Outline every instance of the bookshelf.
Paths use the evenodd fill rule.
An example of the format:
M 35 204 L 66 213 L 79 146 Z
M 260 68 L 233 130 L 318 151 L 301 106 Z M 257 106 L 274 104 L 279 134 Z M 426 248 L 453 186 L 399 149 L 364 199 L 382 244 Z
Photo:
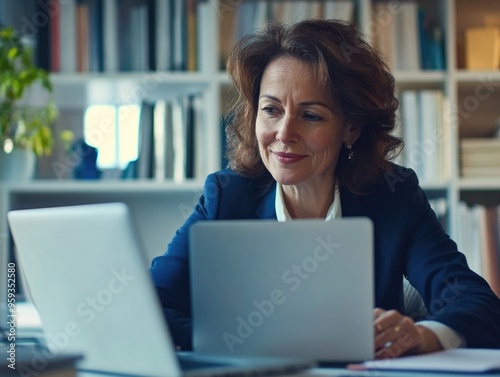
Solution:
M 196 202 L 206 174 L 221 168 L 221 118 L 232 99 L 232 88 L 224 69 L 224 58 L 237 35 L 272 17 L 283 17 L 292 2 L 283 0 L 206 0 L 197 2 L 195 22 L 197 26 L 195 54 L 197 58 L 195 70 L 169 70 L 156 61 L 160 69 L 143 71 L 116 69 L 120 54 L 110 41 L 121 37 L 108 29 L 117 23 L 116 0 L 106 0 L 103 17 L 106 21 L 104 44 L 109 47 L 111 63 L 104 61 L 102 72 L 54 72 L 55 98 L 62 112 L 68 114 L 66 119 L 73 120 L 76 128 L 83 126 L 73 119 L 82 118 L 81 110 L 94 103 L 119 103 L 124 100 L 124 94 L 139 93 L 136 97 L 153 101 L 201 92 L 202 123 L 198 125 L 203 131 L 203 143 L 198 149 L 205 164 L 194 178 L 179 180 L 158 180 L 82 182 L 41 179 L 30 183 L 2 184 L 0 191 L 0 209 L 3 214 L 10 209 L 48 205 L 58 205 L 121 200 L 130 204 L 137 219 L 150 256 L 160 254 L 189 209 Z M 500 26 L 500 6 L 493 0 L 423 0 L 398 2 L 369 0 L 293 1 L 308 10 L 307 4 L 347 7 L 351 18 L 375 46 L 389 42 L 380 40 L 383 35 L 392 40 L 391 52 L 401 59 L 401 51 L 417 60 L 410 63 L 392 63 L 400 100 L 409 92 L 421 99 L 423 93 L 437 93 L 438 99 L 431 96 L 429 101 L 440 104 L 433 110 L 438 112 L 440 134 L 427 129 L 433 148 L 418 152 L 422 156 L 436 158 L 434 164 L 443 164 L 438 173 L 428 176 L 420 174 L 421 184 L 431 200 L 439 201 L 439 209 L 445 207 L 443 216 L 449 233 L 456 240 L 463 233 L 461 201 L 469 205 L 500 206 L 500 176 L 463 178 L 461 174 L 460 140 L 464 137 L 483 137 L 491 134 L 500 117 L 500 109 L 497 105 L 500 94 L 500 70 L 471 71 L 464 68 L 464 33 L 466 28 L 485 24 Z M 25 17 L 30 21 L 39 9 L 26 7 L 36 1 L 16 1 L 0 0 L 0 23 Z M 403 44 L 395 39 L 394 30 L 429 38 L 427 56 L 438 53 L 436 45 L 441 46 L 442 56 L 424 64 L 420 60 L 420 41 Z M 412 11 L 418 13 L 423 8 L 427 34 L 419 34 L 418 29 L 410 30 L 408 25 L 418 26 L 418 19 L 407 23 Z M 2 221 L 0 231 L 1 248 L 4 254 L 10 248 L 6 223 Z M 167 0 L 150 0 L 164 11 Z M 156 21 L 156 34 L 166 26 Z M 422 149 L 423 141 L 418 138 L 412 142 Z M 52 159 L 65 159 L 57 150 Z M 254 13 L 254 24 L 244 17 Z M 405 108 L 400 115 L 406 128 Z M 409 158 L 403 154 L 399 162 L 407 163 Z M 77 3 L 67 0 L 61 4 Z

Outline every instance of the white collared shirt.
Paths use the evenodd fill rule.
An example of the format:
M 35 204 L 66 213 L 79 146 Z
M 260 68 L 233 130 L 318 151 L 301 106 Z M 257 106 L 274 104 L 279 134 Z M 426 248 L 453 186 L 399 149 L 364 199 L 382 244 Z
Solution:
M 465 346 L 465 340 L 455 331 L 448 326 L 439 322 L 430 320 L 427 320 L 418 322 L 419 325 L 424 326 L 435 333 L 444 349 L 451 349 Z M 275 208 L 277 219 L 279 221 L 286 221 L 293 220 L 290 215 L 283 198 L 282 186 L 277 181 L 276 185 Z M 342 217 L 340 194 L 340 192 L 337 185 L 335 190 L 333 203 L 330 206 L 326 216 L 325 221 L 330 221 Z

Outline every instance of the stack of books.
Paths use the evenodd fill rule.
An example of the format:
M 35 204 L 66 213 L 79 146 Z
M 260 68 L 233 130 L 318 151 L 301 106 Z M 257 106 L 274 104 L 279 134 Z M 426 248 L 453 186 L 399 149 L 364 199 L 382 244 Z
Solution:
M 461 141 L 461 169 L 462 177 L 500 177 L 500 137 L 493 137 L 491 138 L 463 138 Z
M 317 0 L 313 1 L 309 0 L 282 0 L 278 1 L 270 0 L 255 0 L 253 1 L 246 1 L 220 2 L 219 15 L 222 21 L 220 25 L 220 46 L 221 54 L 220 65 L 221 69 L 225 69 L 225 65 L 231 48 L 234 44 L 237 41 L 247 33 L 266 26 L 269 21 L 290 24 L 303 20 L 313 18 L 318 19 L 337 19 L 352 22 L 356 12 L 354 0 L 333 0 L 321 1 Z M 236 5 L 223 4 L 225 3 L 235 3 Z
M 375 2 L 371 27 L 373 35 L 373 45 L 386 58 L 391 70 L 445 70 L 444 38 L 442 27 L 431 22 L 431 18 L 427 14 L 427 10 L 414 1 L 398 2 L 397 9 L 389 2 Z
M 47 0 L 37 2 L 37 14 L 46 15 L 47 20 L 41 27 L 34 28 L 36 36 L 36 57 L 38 65 L 53 72 L 97 72 L 152 71 L 195 71 L 199 68 L 197 50 L 199 33 L 198 26 L 198 2 L 194 0 L 67 0 Z M 46 9 L 51 9 L 50 15 L 46 14 Z
M 500 297 L 500 206 L 488 207 L 479 204 L 469 205 L 464 202 L 459 203 L 458 229 L 456 241 L 460 251 L 466 256 L 469 267 L 484 278 L 490 285 L 495 293 Z
M 450 138 L 449 129 L 445 118 L 449 107 L 448 100 L 441 90 L 405 90 L 400 93 L 401 113 L 398 133 L 402 135 L 405 143 L 401 163 L 413 169 L 422 181 L 437 181 L 449 179 L 450 159 L 449 142 Z

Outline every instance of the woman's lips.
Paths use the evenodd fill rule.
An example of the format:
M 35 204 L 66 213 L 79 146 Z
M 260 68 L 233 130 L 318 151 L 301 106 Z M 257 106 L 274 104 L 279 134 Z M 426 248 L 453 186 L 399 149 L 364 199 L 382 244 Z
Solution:
M 286 164 L 291 164 L 299 161 L 306 157 L 305 155 L 296 154 L 292 153 L 278 152 L 272 152 L 276 157 L 279 162 Z

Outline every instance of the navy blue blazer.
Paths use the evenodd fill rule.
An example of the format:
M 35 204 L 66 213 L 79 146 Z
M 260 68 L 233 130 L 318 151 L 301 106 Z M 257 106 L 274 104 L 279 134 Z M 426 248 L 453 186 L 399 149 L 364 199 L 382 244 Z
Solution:
M 500 348 L 500 300 L 492 291 L 484 279 L 469 269 L 465 257 L 445 232 L 431 208 L 414 172 L 394 164 L 394 172 L 386 175 L 364 195 L 356 195 L 344 187 L 340 188 L 342 216 L 367 216 L 373 221 L 375 238 L 375 306 L 388 310 L 394 309 L 404 312 L 402 279 L 405 275 L 421 295 L 429 313 L 428 319 L 438 321 L 449 326 L 465 337 L 468 347 Z M 186 349 L 191 348 L 191 311 L 188 260 L 188 230 L 195 221 L 219 219 L 276 219 L 275 206 L 275 181 L 269 183 L 269 179 L 256 180 L 243 177 L 227 169 L 208 176 L 201 196 L 191 215 L 175 235 L 165 254 L 154 259 L 150 271 L 176 345 Z

